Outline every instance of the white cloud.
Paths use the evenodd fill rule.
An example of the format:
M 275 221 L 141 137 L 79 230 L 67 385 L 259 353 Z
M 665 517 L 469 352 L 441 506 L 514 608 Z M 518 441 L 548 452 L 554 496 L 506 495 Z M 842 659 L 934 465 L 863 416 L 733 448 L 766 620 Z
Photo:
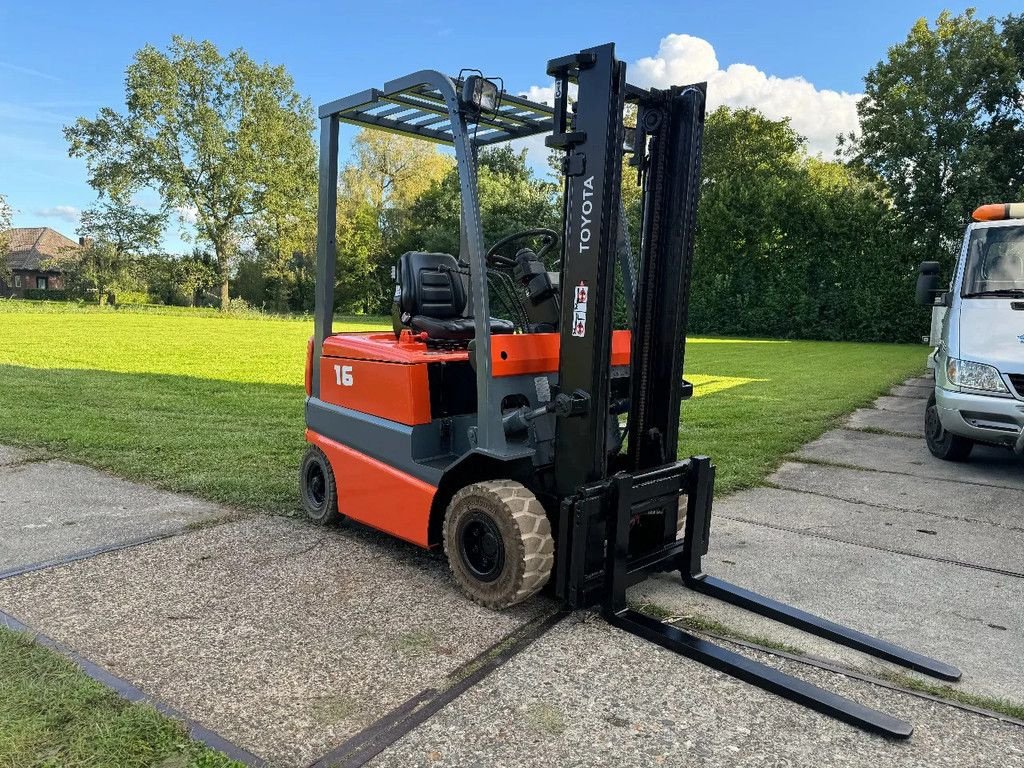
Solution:
M 789 117 L 792 128 L 807 138 L 810 151 L 831 155 L 836 146 L 835 136 L 858 129 L 856 104 L 863 95 L 818 88 L 802 77 L 783 78 L 768 74 L 749 64 L 734 63 L 722 70 L 712 45 L 707 40 L 684 34 L 670 34 L 662 39 L 656 56 L 642 58 L 626 69 L 629 81 L 645 87 L 659 87 L 703 81 L 708 81 L 708 108 L 713 109 L 723 105 L 733 107 L 755 107 L 771 119 Z
M 675 84 L 681 85 L 706 80 L 719 70 L 719 64 L 713 46 L 705 40 L 685 34 L 671 34 L 661 39 L 657 56 L 642 58 L 626 70 L 631 81 L 646 87 L 664 87 Z
M 809 151 L 831 157 L 836 147 L 836 135 L 858 130 L 856 104 L 863 95 L 818 88 L 802 77 L 783 78 L 768 74 L 749 64 L 734 63 L 722 70 L 712 45 L 704 39 L 684 34 L 671 34 L 661 39 L 656 55 L 642 58 L 627 67 L 627 80 L 642 87 L 664 87 L 708 81 L 708 109 L 712 110 L 723 105 L 731 107 L 755 107 L 771 119 L 789 117 L 792 128 L 807 138 Z M 525 94 L 529 99 L 552 104 L 554 88 L 534 85 Z
M 182 223 L 188 225 L 194 225 L 198 220 L 198 208 L 189 204 L 188 206 L 178 206 L 174 208 Z
M 52 218 L 78 225 L 81 214 L 81 210 L 73 206 L 65 205 L 58 205 L 33 211 L 34 215 L 44 218 Z
M 531 101 L 550 105 L 554 105 L 554 86 L 541 86 L 533 85 L 526 91 L 520 94 Z M 576 84 L 569 84 L 569 90 L 570 98 L 575 98 L 578 90 Z

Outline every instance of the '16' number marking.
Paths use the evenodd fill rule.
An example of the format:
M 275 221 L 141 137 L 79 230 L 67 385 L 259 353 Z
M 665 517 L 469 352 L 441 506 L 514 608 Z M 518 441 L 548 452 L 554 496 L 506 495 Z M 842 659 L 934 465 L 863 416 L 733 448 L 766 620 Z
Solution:
M 345 386 L 349 387 L 353 385 L 353 381 L 352 366 L 344 366 L 337 364 L 333 366 L 336 378 L 336 382 L 338 386 Z

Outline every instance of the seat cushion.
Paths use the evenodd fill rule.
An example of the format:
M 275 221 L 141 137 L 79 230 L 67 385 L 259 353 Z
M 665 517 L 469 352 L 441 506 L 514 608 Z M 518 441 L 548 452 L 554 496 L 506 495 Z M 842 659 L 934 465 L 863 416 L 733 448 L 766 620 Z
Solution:
M 462 315 L 467 299 L 457 260 L 451 254 L 420 252 L 407 252 L 400 257 L 398 269 L 398 289 L 396 296 L 401 312 L 411 316 L 422 315 L 438 318 L 457 318 Z
M 415 333 L 424 332 L 431 339 L 453 341 L 469 340 L 475 337 L 475 330 L 474 319 L 461 317 L 440 319 L 423 315 L 414 315 L 410 320 L 410 328 Z M 490 333 L 495 334 L 508 334 L 514 332 L 514 324 L 510 321 L 490 317 Z

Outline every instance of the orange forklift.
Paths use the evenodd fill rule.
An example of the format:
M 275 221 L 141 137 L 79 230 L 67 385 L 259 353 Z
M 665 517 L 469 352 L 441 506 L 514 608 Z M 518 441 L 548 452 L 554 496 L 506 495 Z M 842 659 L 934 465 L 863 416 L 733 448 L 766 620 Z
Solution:
M 500 610 L 548 588 L 568 610 L 596 606 L 616 626 L 748 682 L 868 730 L 896 738 L 909 737 L 913 726 L 768 667 L 627 606 L 626 589 L 654 572 L 679 571 L 686 586 L 870 654 L 946 680 L 959 679 L 958 669 L 704 574 L 701 563 L 709 542 L 714 466 L 706 456 L 677 460 L 680 406 L 692 393 L 683 371 L 706 84 L 647 90 L 627 83 L 626 70 L 609 43 L 550 61 L 546 70 L 556 85 L 553 107 L 509 94 L 479 72 L 454 78 L 426 69 L 321 106 L 316 310 L 306 367 L 306 436 L 309 446 L 300 470 L 300 495 L 309 518 L 325 525 L 347 517 L 425 548 L 444 547 L 455 582 L 471 599 Z M 461 253 L 408 252 L 397 257 L 392 332 L 333 333 L 339 128 L 341 121 L 452 146 L 461 183 Z M 483 241 L 477 183 L 477 150 L 482 147 L 538 135 L 563 158 L 563 228 L 530 228 L 489 245 Z M 643 210 L 639 252 L 634 263 L 621 204 L 623 165 L 641 182 Z M 627 310 L 630 330 L 612 330 L 616 289 Z M 635 109 L 636 127 L 624 124 L 628 104 Z

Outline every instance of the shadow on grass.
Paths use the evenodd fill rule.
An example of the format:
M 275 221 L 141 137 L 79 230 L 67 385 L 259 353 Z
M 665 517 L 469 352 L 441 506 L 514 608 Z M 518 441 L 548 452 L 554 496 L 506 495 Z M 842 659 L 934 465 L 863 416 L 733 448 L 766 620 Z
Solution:
M 57 457 L 82 462 L 172 490 L 188 492 L 237 507 L 279 514 L 298 513 L 296 474 L 304 448 L 303 388 L 290 385 L 231 382 L 175 375 L 106 372 L 94 370 L 38 369 L 0 364 L 0 442 L 44 448 Z
M 48 448 L 53 454 L 111 470 L 119 474 L 247 509 L 282 514 L 298 512 L 296 472 L 304 449 L 303 391 L 300 385 L 219 380 L 178 374 L 122 373 L 90 369 L 39 369 L 0 364 L 0 442 Z M 744 382 L 723 391 L 708 391 L 683 406 L 679 455 L 709 454 L 717 464 L 716 496 L 759 484 L 791 453 L 829 429 L 840 426 L 844 415 L 868 404 L 894 384 L 922 371 L 924 359 L 919 347 L 893 345 L 791 342 L 772 346 L 770 355 L 756 345 L 735 343 L 693 345 L 687 365 L 695 380 Z

